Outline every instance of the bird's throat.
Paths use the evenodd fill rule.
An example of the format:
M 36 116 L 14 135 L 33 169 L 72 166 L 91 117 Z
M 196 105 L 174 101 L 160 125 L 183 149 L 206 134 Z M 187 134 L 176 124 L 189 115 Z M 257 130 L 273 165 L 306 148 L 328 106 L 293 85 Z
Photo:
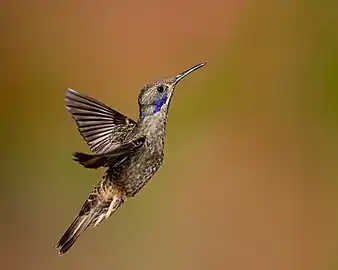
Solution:
M 146 136 L 153 136 L 157 134 L 161 134 L 161 133 L 165 132 L 167 116 L 167 110 L 164 108 L 155 114 L 147 116 L 139 120 L 137 127 L 138 131 Z
M 160 111 L 164 104 L 166 104 L 168 97 L 167 93 L 166 95 L 165 93 L 160 99 L 155 102 L 154 109 L 154 114 L 158 113 Z

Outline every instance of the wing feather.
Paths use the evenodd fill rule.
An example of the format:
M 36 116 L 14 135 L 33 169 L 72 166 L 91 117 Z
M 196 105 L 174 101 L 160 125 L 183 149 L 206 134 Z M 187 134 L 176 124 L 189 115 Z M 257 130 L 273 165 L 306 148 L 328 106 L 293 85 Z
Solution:
M 123 141 L 126 136 L 136 125 L 135 121 L 127 117 L 106 105 L 88 96 L 81 94 L 74 90 L 69 88 L 66 94 L 65 100 L 67 109 L 71 114 L 77 125 L 79 131 L 81 135 L 90 147 L 91 152 L 98 154 L 106 152 L 114 148 Z

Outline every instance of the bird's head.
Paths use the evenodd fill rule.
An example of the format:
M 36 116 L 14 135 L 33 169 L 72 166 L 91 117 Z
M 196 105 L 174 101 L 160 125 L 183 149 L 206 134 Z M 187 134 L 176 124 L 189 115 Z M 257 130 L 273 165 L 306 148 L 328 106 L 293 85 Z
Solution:
M 151 84 L 146 85 L 140 92 L 138 102 L 139 100 L 140 112 L 141 116 L 144 117 L 154 115 L 160 112 L 167 112 L 174 90 L 178 83 L 180 81 L 189 74 L 198 69 L 204 66 L 207 62 L 204 62 L 194 66 L 180 74 L 174 77 L 165 79 Z

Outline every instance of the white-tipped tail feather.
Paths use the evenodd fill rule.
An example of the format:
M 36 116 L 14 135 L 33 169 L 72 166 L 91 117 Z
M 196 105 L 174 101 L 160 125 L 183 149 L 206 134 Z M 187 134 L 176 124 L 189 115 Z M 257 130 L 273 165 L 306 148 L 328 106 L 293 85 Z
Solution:
M 57 248 L 59 249 L 59 255 L 62 255 L 68 251 L 75 242 L 82 232 L 84 232 L 90 225 L 96 215 L 93 212 L 92 214 L 88 214 L 80 216 L 80 215 L 76 217 L 76 218 L 63 235 L 58 243 L 56 247 Z

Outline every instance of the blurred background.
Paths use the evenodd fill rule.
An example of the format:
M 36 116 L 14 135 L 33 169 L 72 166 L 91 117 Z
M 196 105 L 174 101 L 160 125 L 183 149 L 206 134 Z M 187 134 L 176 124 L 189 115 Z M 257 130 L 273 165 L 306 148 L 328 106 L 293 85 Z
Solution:
M 1 0 L 1 108 L 1 124 L 0 257 L 1 269 L 145 269 L 205 269 L 258 270 L 338 269 L 338 120 L 338 5 L 337 1 L 189 0 L 155 1 L 41 1 Z M 208 61 L 208 65 L 181 82 L 171 103 L 166 140 L 166 157 L 163 166 L 136 198 L 129 201 L 112 217 L 94 230 L 88 230 L 65 256 L 59 258 L 54 246 L 77 214 L 84 200 L 105 171 L 87 170 L 73 162 L 71 154 L 75 151 L 88 151 L 88 147 L 79 135 L 70 114 L 64 108 L 64 95 L 68 86 L 93 97 L 135 119 L 138 115 L 137 96 L 144 84 L 177 74 L 202 61 Z

